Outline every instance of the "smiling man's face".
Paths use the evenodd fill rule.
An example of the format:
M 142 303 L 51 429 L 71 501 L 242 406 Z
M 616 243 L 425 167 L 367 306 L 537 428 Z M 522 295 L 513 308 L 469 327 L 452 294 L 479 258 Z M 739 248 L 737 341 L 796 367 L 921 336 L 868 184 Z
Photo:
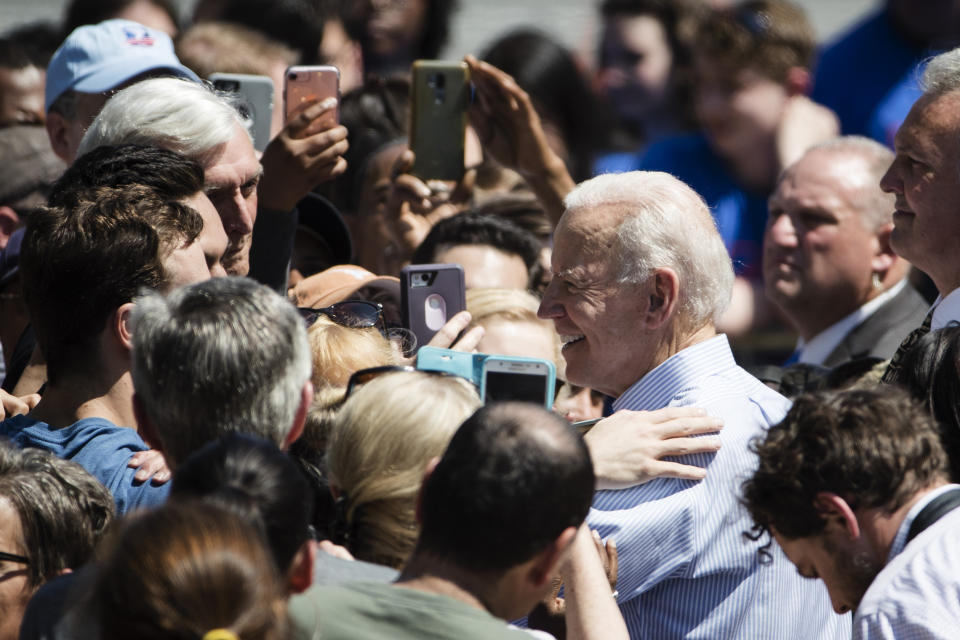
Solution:
M 944 94 L 923 96 L 914 105 L 895 136 L 895 160 L 881 180 L 882 189 L 896 196 L 891 243 L 893 249 L 931 277 L 942 294 L 946 294 L 960 285 L 960 261 L 956 260 L 957 243 L 960 239 L 960 217 L 956 210 L 960 197 L 960 90 Z
M 553 278 L 544 295 L 538 315 L 543 318 L 552 320 L 564 343 L 563 350 L 568 381 L 592 388 L 613 396 L 619 396 L 651 368 L 653 347 L 638 328 L 644 300 L 649 297 L 648 284 L 618 282 L 619 264 L 615 249 L 616 230 L 625 215 L 623 209 L 614 205 L 606 205 L 597 208 L 570 210 L 565 213 L 555 233 L 552 260 Z

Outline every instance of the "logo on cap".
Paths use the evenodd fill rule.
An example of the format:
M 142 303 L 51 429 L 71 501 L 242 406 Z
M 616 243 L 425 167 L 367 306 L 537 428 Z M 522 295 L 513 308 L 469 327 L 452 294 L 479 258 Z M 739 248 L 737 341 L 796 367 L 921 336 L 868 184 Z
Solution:
M 150 46 L 154 45 L 155 41 L 153 37 L 145 27 L 124 27 L 123 32 L 128 45 L 137 46 Z

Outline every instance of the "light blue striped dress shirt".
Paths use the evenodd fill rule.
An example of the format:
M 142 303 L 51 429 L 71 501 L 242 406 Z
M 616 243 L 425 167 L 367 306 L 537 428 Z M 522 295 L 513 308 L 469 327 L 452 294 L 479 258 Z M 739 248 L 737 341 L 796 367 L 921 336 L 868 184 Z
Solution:
M 945 486 L 927 494 L 911 508 L 895 536 L 885 567 L 873 581 L 857 609 L 854 621 L 854 637 L 858 640 L 948 640 L 960 638 L 960 508 L 951 511 L 925 529 L 907 544 L 906 537 L 915 518 L 928 503 L 943 492 L 960 487 L 954 484 Z
M 775 543 L 771 545 L 772 562 L 766 564 L 757 552 L 767 537 L 756 543 L 743 536 L 753 523 L 739 501 L 740 487 L 755 466 L 755 456 L 748 451 L 748 442 L 784 417 L 790 402 L 758 381 L 736 365 L 725 336 L 721 335 L 680 351 L 643 377 L 614 402 L 614 409 L 650 410 L 671 406 L 695 405 L 724 420 L 719 453 L 690 456 L 682 461 L 707 467 L 707 479 L 697 482 L 661 478 L 630 489 L 598 492 L 587 520 L 603 537 L 614 536 L 619 550 L 618 598 L 632 638 L 654 639 L 687 638 L 718 639 L 830 639 L 851 637 L 851 616 L 834 614 L 823 582 L 803 579 Z

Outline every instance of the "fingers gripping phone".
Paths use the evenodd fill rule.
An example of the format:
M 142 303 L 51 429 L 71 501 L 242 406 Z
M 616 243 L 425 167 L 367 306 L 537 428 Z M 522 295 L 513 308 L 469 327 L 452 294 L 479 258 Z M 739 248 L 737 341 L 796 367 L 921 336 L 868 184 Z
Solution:
M 410 146 L 415 155 L 415 161 L 411 173 L 424 180 L 436 180 L 459 181 L 464 175 L 464 146 L 470 88 L 468 68 L 465 63 L 431 60 L 418 60 L 413 63 L 411 91 L 411 101 Z
M 315 102 L 321 102 L 328 97 L 337 98 L 337 107 L 323 114 L 317 123 L 307 132 L 311 134 L 335 126 L 339 121 L 339 103 L 340 95 L 339 88 L 340 76 L 338 68 L 328 65 L 315 65 L 311 66 L 292 66 L 286 70 L 284 78 L 284 111 L 287 122 Z
M 236 107 L 244 117 L 252 121 L 252 131 L 255 150 L 262 152 L 270 141 L 271 123 L 273 115 L 274 95 L 274 86 L 270 76 L 224 73 L 213 73 L 208 77 L 216 90 L 226 93 L 233 94 Z
M 401 271 L 401 304 L 404 324 L 416 337 L 418 346 L 426 345 L 451 317 L 466 308 L 464 276 L 463 268 L 458 264 L 423 264 L 406 266 Z

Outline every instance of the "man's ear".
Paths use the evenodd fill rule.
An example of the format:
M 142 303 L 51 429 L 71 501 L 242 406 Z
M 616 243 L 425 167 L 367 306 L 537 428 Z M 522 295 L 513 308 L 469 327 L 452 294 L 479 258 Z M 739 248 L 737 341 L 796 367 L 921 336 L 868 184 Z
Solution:
M 678 302 L 680 285 L 677 273 L 672 269 L 664 267 L 654 270 L 647 283 L 648 290 L 644 293 L 649 297 L 644 301 L 646 306 L 643 314 L 644 325 L 649 330 L 659 329 L 673 317 Z
M 577 533 L 577 527 L 568 527 L 562 531 L 560 535 L 543 550 L 529 568 L 528 574 L 531 584 L 536 588 L 541 588 L 552 579 L 561 562 L 566 556 L 565 552 L 573 541 Z
M 423 498 L 425 489 L 436 467 L 439 463 L 441 457 L 435 456 L 428 463 L 425 469 L 419 490 L 418 490 L 415 507 L 415 517 L 418 524 L 422 525 L 423 521 Z
M 288 573 L 288 587 L 291 593 L 301 593 L 309 588 L 313 581 L 313 569 L 317 552 L 316 543 L 312 540 L 306 540 L 295 555 L 291 563 Z
M 111 331 L 116 339 L 128 352 L 132 352 L 132 336 L 131 317 L 135 304 L 131 302 L 127 302 L 118 307 L 112 316 L 111 327 Z
M 300 402 L 290 430 L 284 440 L 282 449 L 287 450 L 302 434 L 304 429 L 306 418 L 313 400 L 314 392 L 312 382 L 308 379 L 305 383 L 301 391 Z
M 789 68 L 787 72 L 785 86 L 788 96 L 803 95 L 808 95 L 812 88 L 812 76 L 810 70 L 803 67 L 794 66 Z
M 860 525 L 854 512 L 845 500 L 837 494 L 826 492 L 819 492 L 814 499 L 814 506 L 820 515 L 827 523 L 827 530 L 841 531 L 852 541 L 858 540 L 861 534 Z
M 71 157 L 69 140 L 70 124 L 61 114 L 56 112 L 48 112 L 46 115 L 45 125 L 51 145 L 52 151 L 62 160 L 69 165 L 75 159 Z
M 8 206 L 0 206 L 0 249 L 5 248 L 13 232 L 18 228 L 20 219 L 15 210 Z
M 166 457 L 166 452 L 163 447 L 162 442 L 156 430 L 155 426 L 150 419 L 143 403 L 142 397 L 134 390 L 133 401 L 133 410 L 138 433 L 148 446 L 150 448 L 162 452 Z

